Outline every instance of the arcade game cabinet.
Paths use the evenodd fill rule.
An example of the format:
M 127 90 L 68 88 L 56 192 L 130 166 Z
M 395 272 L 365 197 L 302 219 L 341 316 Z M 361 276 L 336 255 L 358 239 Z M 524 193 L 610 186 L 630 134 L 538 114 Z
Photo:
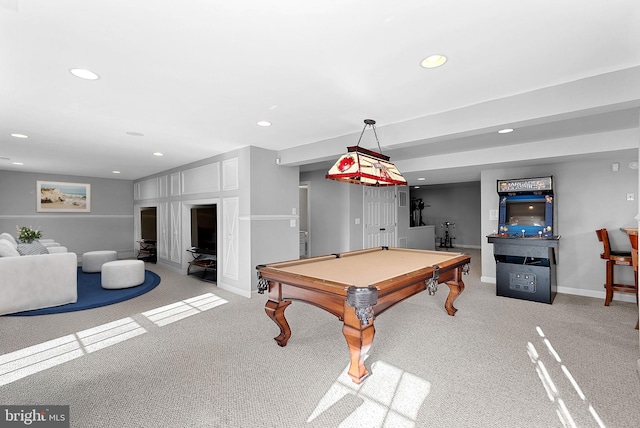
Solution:
M 497 181 L 497 189 L 499 196 L 499 225 L 497 233 L 488 236 L 488 242 L 494 244 L 494 256 L 496 263 L 496 295 L 551 304 L 557 292 L 556 274 L 557 252 L 560 237 L 554 234 L 554 208 L 553 177 L 549 177 L 502 180 Z

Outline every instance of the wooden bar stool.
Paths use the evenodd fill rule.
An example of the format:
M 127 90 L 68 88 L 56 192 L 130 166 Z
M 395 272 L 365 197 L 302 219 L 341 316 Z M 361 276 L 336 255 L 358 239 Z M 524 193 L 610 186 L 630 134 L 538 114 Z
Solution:
M 636 289 L 636 302 L 638 305 L 638 231 L 637 227 L 632 229 L 625 229 L 629 237 L 632 250 L 631 252 L 632 256 L 632 263 L 634 271 L 634 278 Z M 640 320 L 639 322 L 638 320 L 635 328 L 639 329 Z
M 609 306 L 613 298 L 613 292 L 620 292 L 635 293 L 637 303 L 638 290 L 637 281 L 635 285 L 616 284 L 614 280 L 614 266 L 633 266 L 633 262 L 631 252 L 617 251 L 611 251 L 610 243 L 607 229 L 603 228 L 604 229 L 595 230 L 599 241 L 603 243 L 604 252 L 599 256 L 606 261 L 606 282 L 604 286 L 606 290 L 605 306 Z

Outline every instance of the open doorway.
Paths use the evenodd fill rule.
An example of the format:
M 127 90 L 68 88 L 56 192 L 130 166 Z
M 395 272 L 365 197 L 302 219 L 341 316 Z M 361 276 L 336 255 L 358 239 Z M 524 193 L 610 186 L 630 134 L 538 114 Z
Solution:
M 187 263 L 187 275 L 193 275 L 205 281 L 217 283 L 218 253 L 218 204 L 214 203 L 206 203 L 202 204 L 198 203 L 193 205 L 184 205 L 185 214 L 189 217 L 185 217 L 187 229 L 184 231 L 188 234 L 184 237 L 188 240 L 187 251 L 192 255 L 191 259 Z
M 310 256 L 310 238 L 309 227 L 310 223 L 309 196 L 309 182 L 299 184 L 299 217 L 300 249 L 299 258 L 306 258 Z
M 191 208 L 191 247 L 199 253 L 217 255 L 217 207 L 214 203 L 213 205 L 195 206 Z
M 138 242 L 139 246 L 137 258 L 146 262 L 156 263 L 157 259 L 157 208 L 154 206 L 150 207 L 140 207 L 140 239 Z

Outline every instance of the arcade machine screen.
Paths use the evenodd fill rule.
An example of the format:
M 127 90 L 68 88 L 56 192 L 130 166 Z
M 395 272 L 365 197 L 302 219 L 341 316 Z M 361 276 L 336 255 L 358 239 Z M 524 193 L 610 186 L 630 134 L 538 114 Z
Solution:
M 506 207 L 507 222 L 512 226 L 535 226 L 544 227 L 546 226 L 545 219 L 545 202 L 511 202 Z
M 554 214 L 553 203 L 553 193 L 551 177 L 543 177 L 545 178 L 509 180 L 498 181 L 498 186 L 500 198 L 499 223 L 499 234 L 507 236 L 520 237 L 542 237 L 547 238 L 552 237 L 554 232 L 553 221 Z

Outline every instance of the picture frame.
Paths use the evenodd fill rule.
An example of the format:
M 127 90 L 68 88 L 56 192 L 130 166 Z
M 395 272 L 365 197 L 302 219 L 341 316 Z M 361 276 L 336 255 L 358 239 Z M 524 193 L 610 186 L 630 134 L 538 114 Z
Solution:
M 37 185 L 36 194 L 37 212 L 41 212 L 76 213 L 91 212 L 91 185 L 87 183 L 61 182 L 38 180 Z

